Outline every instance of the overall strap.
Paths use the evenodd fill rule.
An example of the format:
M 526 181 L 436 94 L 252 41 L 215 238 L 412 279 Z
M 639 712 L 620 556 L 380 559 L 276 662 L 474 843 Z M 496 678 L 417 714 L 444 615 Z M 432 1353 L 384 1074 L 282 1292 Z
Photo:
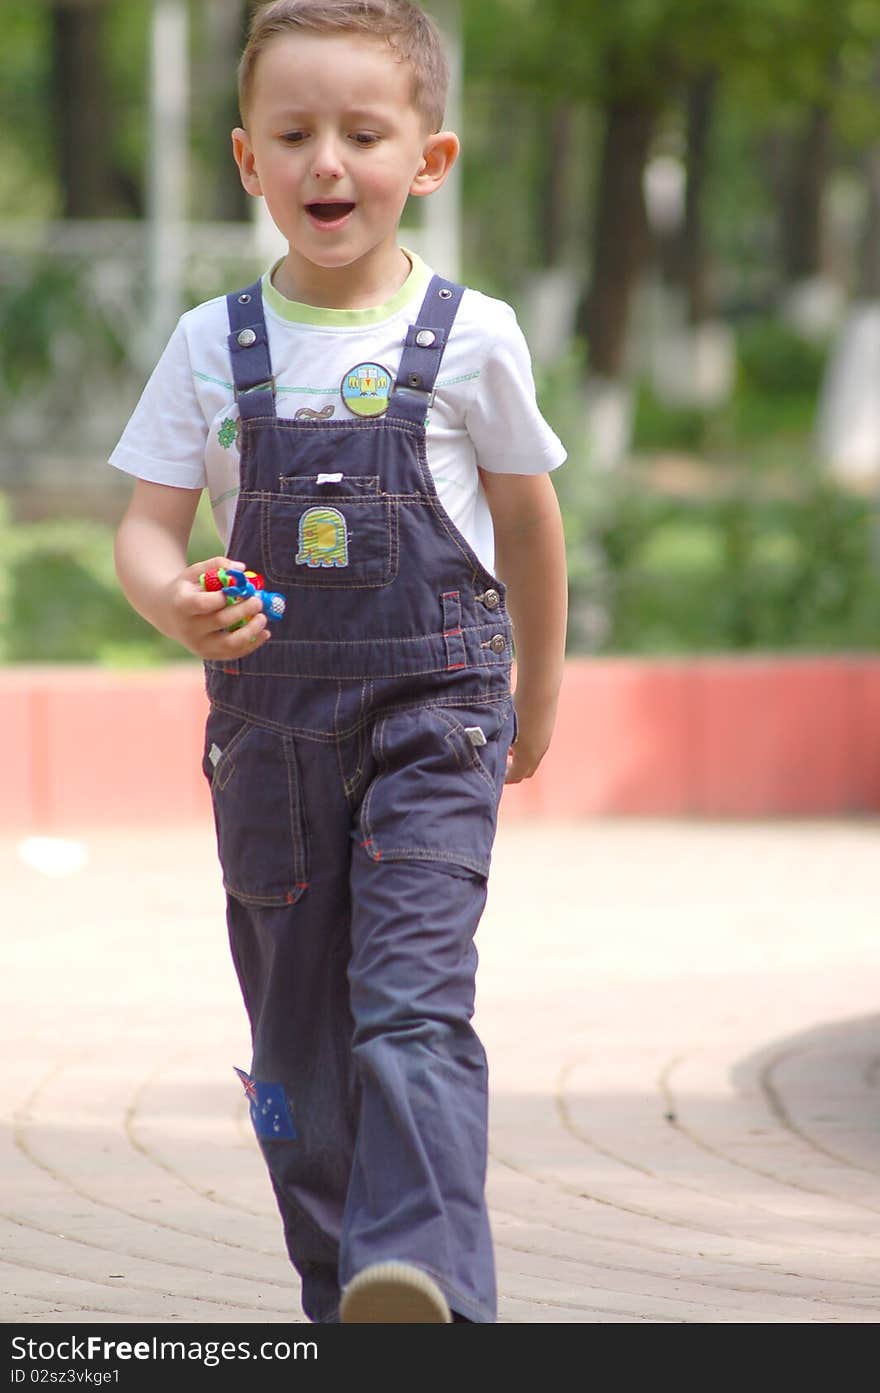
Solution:
M 463 287 L 434 275 L 429 285 L 415 323 L 409 327 L 398 374 L 392 393 L 388 415 L 422 424 L 432 401 L 435 384 L 444 351 L 463 293 Z
M 274 390 L 275 386 L 269 351 L 267 331 L 263 309 L 261 281 L 257 280 L 243 291 L 230 293 L 226 298 L 230 330 L 228 344 L 236 398 L 242 420 L 275 415 Z

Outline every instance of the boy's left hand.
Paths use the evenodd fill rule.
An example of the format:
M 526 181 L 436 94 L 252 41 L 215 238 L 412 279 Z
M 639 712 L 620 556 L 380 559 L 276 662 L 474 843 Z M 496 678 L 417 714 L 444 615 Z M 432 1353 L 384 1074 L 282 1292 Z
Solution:
M 505 784 L 517 783 L 532 776 L 539 766 L 549 746 L 555 722 L 555 704 L 548 703 L 533 712 L 517 703 L 518 732 L 516 742 L 510 747 Z

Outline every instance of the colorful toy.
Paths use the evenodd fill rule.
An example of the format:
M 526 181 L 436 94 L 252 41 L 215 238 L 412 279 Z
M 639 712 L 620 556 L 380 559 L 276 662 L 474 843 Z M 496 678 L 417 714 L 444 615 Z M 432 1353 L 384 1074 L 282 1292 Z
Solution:
M 201 588 L 207 591 L 223 591 L 228 605 L 237 604 L 255 595 L 260 598 L 263 611 L 270 621 L 278 621 L 285 615 L 286 601 L 284 594 L 266 591 L 264 577 L 259 573 L 248 570 L 244 572 L 221 567 L 202 573 L 199 579 Z M 229 627 L 231 632 L 239 628 L 247 621 L 243 620 Z

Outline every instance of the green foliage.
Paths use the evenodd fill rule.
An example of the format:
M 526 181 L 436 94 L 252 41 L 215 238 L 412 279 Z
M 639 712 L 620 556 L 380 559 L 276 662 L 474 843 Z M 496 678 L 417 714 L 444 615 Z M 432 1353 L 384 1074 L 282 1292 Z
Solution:
M 53 408 L 71 391 L 70 364 L 88 363 L 90 384 L 112 392 L 116 388 L 133 403 L 142 384 L 141 369 L 132 367 L 129 358 L 131 345 L 123 342 L 124 320 L 111 308 L 105 308 L 91 288 L 92 268 L 71 258 L 55 257 L 41 249 L 33 254 L 23 250 L 7 257 L 7 285 L 2 284 L 4 267 L 0 266 L 0 406 L 30 392 L 36 400 L 54 378 Z M 253 279 L 263 269 L 251 259 L 231 254 L 219 257 L 204 256 L 187 267 L 188 277 L 183 289 L 184 307 L 194 305 Z
M 875 558 L 880 535 L 880 509 L 868 500 L 852 497 L 823 479 L 810 476 L 786 495 L 754 490 L 754 480 L 740 479 L 738 489 L 710 497 L 669 497 L 651 491 L 636 470 L 599 482 L 570 464 L 555 476 L 566 528 L 571 596 L 570 652 L 667 654 L 755 650 L 812 651 L 877 650 L 880 637 L 880 569 Z M 113 667 L 139 667 L 188 659 L 182 648 L 157 633 L 129 607 L 114 573 L 112 528 L 82 519 L 9 525 L 9 508 L 0 497 L 0 523 L 7 538 L 6 565 L 0 571 L 0 662 L 91 662 Z M 188 554 L 191 562 L 215 555 L 219 548 L 204 499 Z
M 827 345 L 810 341 L 778 320 L 768 319 L 745 326 L 737 333 L 737 353 L 741 386 L 754 394 L 767 393 L 815 398 L 820 388 L 827 359 Z
M 4 567 L 0 569 L 0 662 L 91 662 L 114 667 L 146 667 L 189 657 L 182 648 L 153 629 L 129 605 L 115 576 L 112 527 L 83 519 L 63 519 L 11 525 L 9 502 L 0 494 L 0 522 L 5 538 Z M 191 562 L 215 555 L 220 547 L 211 525 L 209 507 L 202 503 L 188 554 Z
M 586 464 L 579 389 L 582 367 L 576 355 L 537 379 L 543 410 L 571 451 L 569 461 L 553 476 L 561 506 L 567 544 L 571 601 L 570 652 L 669 654 L 758 650 L 811 651 L 877 650 L 880 645 L 880 504 L 848 492 L 829 479 L 812 456 L 809 439 L 815 411 L 816 351 L 790 347 L 788 332 L 768 324 L 750 329 L 747 362 L 732 403 L 721 412 L 704 413 L 664 409 L 643 385 L 638 401 L 636 421 L 642 444 L 629 465 L 611 475 L 595 476 Z M 693 472 L 693 484 L 664 482 L 655 471 L 651 452 L 670 454 Z M 774 343 L 786 370 L 777 373 L 772 350 Z
M 616 6 L 604 0 L 467 0 L 463 10 L 469 68 L 475 74 L 504 72 L 515 84 L 567 97 L 618 98 L 640 94 L 650 99 L 669 98 L 673 87 L 687 75 L 723 63 L 725 75 L 766 114 L 770 110 L 822 101 L 843 84 L 870 87 L 870 61 L 880 36 L 880 9 L 869 0 L 770 0 L 748 0 L 629 0 Z
M 669 405 L 659 400 L 645 381 L 638 384 L 634 426 L 634 451 L 672 451 L 701 454 L 718 461 L 746 457 L 753 473 L 780 463 L 785 467 L 810 455 L 809 441 L 816 413 L 816 404 L 827 362 L 828 346 L 805 340 L 781 322 L 770 318 L 752 321 L 737 332 L 737 379 L 729 402 L 706 410 Z
M 809 457 L 811 450 L 809 439 L 816 413 L 816 393 L 780 392 L 775 396 L 741 380 L 728 403 L 710 410 L 670 405 L 660 401 L 646 383 L 640 383 L 637 389 L 634 428 L 634 448 L 636 452 L 667 452 L 702 456 L 710 460 L 743 459 L 744 452 L 750 472 L 758 474 L 777 467 L 788 468 L 795 461 Z
M 833 651 L 864 649 L 876 651 L 880 642 L 880 574 L 874 553 L 880 533 L 880 511 L 872 502 L 846 494 L 827 481 L 812 477 L 790 498 L 742 491 L 711 498 L 670 498 L 651 493 L 632 476 L 610 491 L 593 540 L 604 565 L 588 587 L 574 570 L 572 645 L 575 650 L 590 647 L 578 627 L 578 611 L 603 609 L 605 632 L 593 649 L 603 652 L 668 653 L 758 650 Z
M 53 127 L 52 5 L 31 0 L 3 0 L 3 41 L 0 45 L 0 118 L 4 133 L 4 158 L 0 170 L 0 217 L 58 217 L 61 204 Z M 106 83 L 113 120 L 106 134 L 115 174 L 127 187 L 127 197 L 117 197 L 121 213 L 140 201 L 137 190 L 145 165 L 145 131 L 147 88 L 149 0 L 105 0 L 101 70 L 95 80 Z
M 111 649 L 136 666 L 146 659 L 156 662 L 180 655 L 173 644 L 157 635 L 132 611 L 120 589 L 113 570 L 111 529 L 85 520 L 64 520 L 19 525 L 6 531 L 6 591 L 0 623 L 0 654 L 5 662 L 104 662 Z
M 688 407 L 674 406 L 661 402 L 647 384 L 641 382 L 637 392 L 634 425 L 634 449 L 639 450 L 683 450 L 688 452 L 702 450 L 706 445 L 716 413 Z
M 464 218 L 468 279 L 514 301 L 525 272 L 541 262 L 555 104 L 569 102 L 577 116 L 574 152 L 563 172 L 573 236 L 565 255 L 587 263 L 603 105 L 632 96 L 662 110 L 663 148 L 681 154 L 683 82 L 723 60 L 704 213 L 709 241 L 727 302 L 768 303 L 776 287 L 773 248 L 777 190 L 763 150 L 769 132 L 801 129 L 812 104 L 828 105 L 834 114 L 838 163 L 853 166 L 876 136 L 876 56 L 880 42 L 880 6 L 868 0 L 717 0 L 712 5 L 685 0 L 463 0 L 465 83 Z M 575 458 L 557 477 L 569 548 L 575 646 L 606 651 L 658 651 L 761 646 L 875 646 L 878 620 L 877 579 L 871 557 L 877 526 L 871 507 L 804 476 L 823 354 L 773 322 L 746 325 L 738 333 L 739 376 L 731 402 L 715 412 L 668 409 L 642 385 L 636 406 L 636 450 L 685 452 L 739 471 L 733 492 L 720 480 L 712 498 L 663 498 L 635 485 L 592 478 Z M 0 575 L 0 657 L 130 663 L 182 656 L 129 609 L 113 575 L 111 531 L 85 520 L 6 527 L 14 561 Z M 57 376 L 70 375 L 71 343 L 103 390 L 121 380 L 123 350 L 90 293 L 63 265 L 39 257 L 25 276 L 21 257 L 6 254 L 0 265 L 0 406 L 8 406 Z M 7 138 L 0 178 L 0 209 L 8 217 L 53 216 L 60 206 L 51 119 L 51 6 L 29 0 L 4 0 L 0 74 L 0 115 Z M 108 0 L 104 57 L 114 119 L 107 135 L 123 208 L 137 207 L 145 175 L 149 0 Z M 579 385 L 586 371 L 576 353 L 538 385 L 545 412 L 565 440 L 577 441 L 582 431 Z M 203 253 L 190 271 L 193 302 L 251 277 L 214 267 Z M 213 146 L 194 115 L 194 149 Z M 217 551 L 215 539 L 194 543 L 193 558 Z M 787 494 L 764 487 L 780 474 L 793 483 Z M 202 18 L 210 0 L 194 0 Z
M 716 0 L 710 7 L 691 0 L 627 0 L 626 4 L 612 5 L 603 0 L 472 0 L 464 6 L 465 49 L 469 70 L 475 75 L 505 73 L 505 83 L 571 99 L 593 98 L 603 101 L 642 95 L 653 103 L 666 99 L 684 74 L 716 61 L 719 51 L 727 63 L 734 62 L 743 46 L 742 12 L 750 0 Z
M 46 255 L 24 263 L 24 257 L 18 262 L 13 283 L 0 298 L 0 397 L 26 391 L 31 382 L 41 386 L 54 364 L 53 351 L 67 338 L 76 340 L 80 357 L 86 355 L 95 376 L 103 368 L 118 369 L 126 360 L 122 344 L 85 290 L 81 276 L 73 264 Z
M 57 213 L 58 197 L 54 179 L 54 162 L 47 96 L 50 82 L 50 7 L 30 0 L 4 0 L 0 49 L 0 120 L 4 134 L 3 160 L 0 164 L 0 217 L 52 216 Z

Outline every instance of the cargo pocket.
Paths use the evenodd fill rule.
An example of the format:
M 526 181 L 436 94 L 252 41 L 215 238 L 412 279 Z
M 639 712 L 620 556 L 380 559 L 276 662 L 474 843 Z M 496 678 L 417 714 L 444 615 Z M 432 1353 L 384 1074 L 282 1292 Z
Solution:
M 295 748 L 293 739 L 214 708 L 207 723 L 204 771 L 210 782 L 220 860 L 226 892 L 245 903 L 269 906 L 297 903 L 307 887 L 307 844 Z
M 377 722 L 372 743 L 378 771 L 367 791 L 361 811 L 362 845 L 375 861 L 423 860 L 463 869 L 487 877 L 513 726 L 512 703 L 508 700 L 469 707 L 430 707 L 395 713 Z
M 441 708 L 439 714 L 448 724 L 447 739 L 455 752 L 462 769 L 472 770 L 485 779 L 496 798 L 500 798 L 506 767 L 506 759 L 513 732 L 512 703 L 507 702 L 502 709 L 492 708 L 487 712 L 484 708 L 476 712 Z

